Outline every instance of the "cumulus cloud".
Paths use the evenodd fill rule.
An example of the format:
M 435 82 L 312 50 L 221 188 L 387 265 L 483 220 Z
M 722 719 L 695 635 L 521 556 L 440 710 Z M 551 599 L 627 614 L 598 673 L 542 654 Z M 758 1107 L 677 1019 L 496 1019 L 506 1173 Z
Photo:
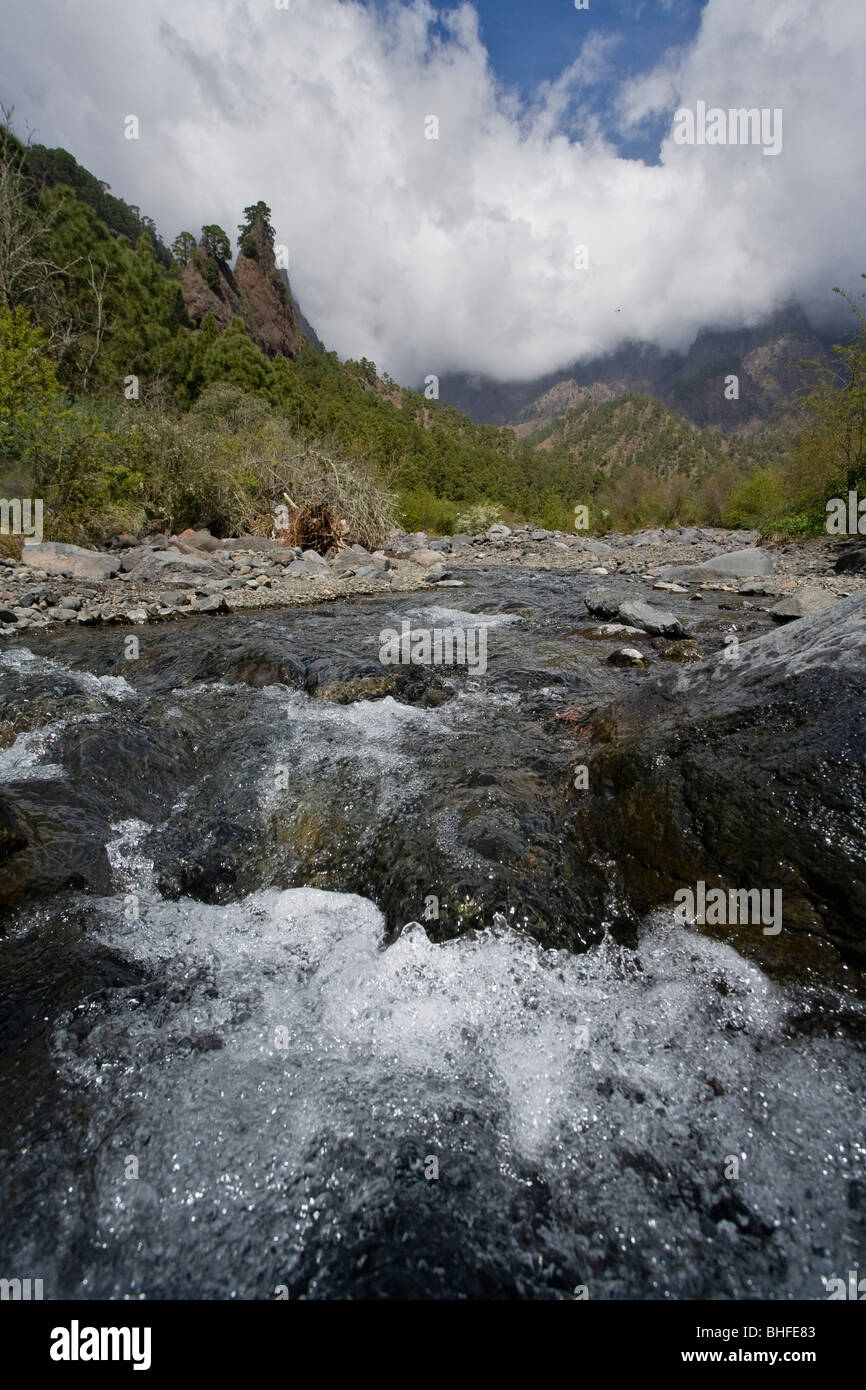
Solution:
M 62 8 L 53 0 L 6 1 L 0 99 L 15 103 L 18 130 L 31 125 L 38 140 L 62 146 L 156 219 L 165 238 L 216 220 L 232 232 L 244 205 L 264 197 L 272 207 L 279 240 L 288 244 L 294 291 L 325 342 L 343 355 L 368 356 L 403 382 L 462 369 L 503 379 L 531 377 L 637 337 L 667 347 L 685 347 L 702 326 L 750 324 L 793 297 L 817 317 L 826 312 L 832 284 L 853 285 L 864 265 L 861 229 L 866 221 L 861 55 L 866 45 L 866 6 L 856 0 L 708 0 L 696 38 L 635 80 L 613 87 L 607 129 L 589 115 L 584 95 L 616 71 L 616 41 L 589 33 L 581 55 L 524 105 L 496 80 L 469 3 L 438 16 L 427 0 L 376 10 L 350 0 L 290 0 L 286 10 L 269 0 L 152 0 L 143 6 L 93 0 Z M 756 146 L 681 146 L 667 134 L 655 165 L 619 157 L 614 138 L 661 116 L 671 132 L 675 109 L 700 102 L 719 107 L 782 108 L 783 148 L 775 159 Z M 124 140 L 122 119 L 132 113 L 140 118 L 140 140 Z M 439 139 L 424 138 L 431 114 L 439 118 Z M 579 245 L 588 247 L 589 268 L 577 268 Z M 591 9 L 574 20 L 591 25 Z

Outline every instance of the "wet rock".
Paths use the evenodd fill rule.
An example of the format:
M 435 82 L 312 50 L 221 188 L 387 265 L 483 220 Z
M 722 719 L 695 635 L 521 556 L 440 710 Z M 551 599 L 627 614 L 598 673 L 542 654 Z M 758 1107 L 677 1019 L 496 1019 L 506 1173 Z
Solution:
M 620 604 L 618 612 L 621 619 L 631 625 L 641 628 L 651 635 L 662 636 L 681 636 L 683 632 L 682 624 L 676 615 L 654 607 L 640 600 L 628 600 Z
M 618 667 L 634 667 L 647 670 L 649 663 L 646 656 L 634 647 L 622 647 L 611 653 L 607 659 L 608 663 Z
M 77 579 L 106 580 L 120 571 L 121 562 L 118 556 L 58 542 L 25 543 L 23 557 L 26 563 L 41 570 L 46 574 L 61 575 Z
M 647 636 L 643 629 L 620 623 L 606 623 L 594 628 L 583 634 L 589 638 L 607 640 L 614 638 L 630 636 L 639 637 Z
M 584 601 L 587 609 L 593 616 L 612 619 L 618 617 L 622 595 L 612 588 L 601 586 L 597 586 L 585 592 Z
M 617 865 L 615 892 L 622 892 L 635 921 L 650 908 L 673 904 L 676 890 L 702 882 L 731 889 L 781 890 L 783 926 L 777 940 L 756 924 L 713 929 L 768 968 L 787 972 L 803 961 L 823 958 L 821 940 L 866 963 L 866 707 L 861 696 L 866 678 L 866 591 L 740 645 L 738 659 L 731 661 L 723 653 L 691 665 L 688 676 L 661 676 L 596 718 L 588 786 L 599 789 L 579 807 L 574 832 L 585 858 L 589 849 Z
M 196 612 L 213 614 L 216 613 L 223 613 L 228 611 L 225 597 L 222 593 L 203 596 L 197 599 L 195 606 Z
M 688 638 L 671 643 L 663 649 L 660 654 L 661 658 L 665 660 L 686 663 L 702 660 L 705 654 L 695 641 Z
M 685 594 L 689 591 L 686 587 L 680 584 L 663 580 L 657 580 L 653 585 L 653 589 L 666 592 L 678 594 Z

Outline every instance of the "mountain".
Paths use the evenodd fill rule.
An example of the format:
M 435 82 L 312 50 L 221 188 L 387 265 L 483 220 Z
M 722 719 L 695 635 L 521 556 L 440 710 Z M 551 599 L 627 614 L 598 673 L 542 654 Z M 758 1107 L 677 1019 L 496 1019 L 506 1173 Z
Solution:
M 608 355 L 569 366 L 534 380 L 503 383 L 468 374 L 443 374 L 440 378 L 440 399 L 481 423 L 512 426 L 521 437 L 585 401 L 606 401 L 627 393 L 654 397 L 697 426 L 712 426 L 727 433 L 749 431 L 762 423 L 779 423 L 789 414 L 795 394 L 813 383 L 814 374 L 800 365 L 810 361 L 830 364 L 829 341 L 812 330 L 799 307 L 789 306 L 753 328 L 733 330 L 706 329 L 686 352 L 665 352 L 649 344 L 628 342 Z M 725 398 L 725 377 L 738 376 L 739 399 Z
M 241 319 L 251 340 L 270 359 L 280 354 L 290 360 L 297 358 L 306 340 L 297 306 L 286 273 L 277 271 L 272 237 L 265 209 L 252 214 L 250 225 L 243 235 L 239 254 L 233 270 L 218 250 L 195 252 L 182 270 L 180 284 L 187 312 L 198 328 L 209 313 L 221 330 L 228 328 L 233 319 Z

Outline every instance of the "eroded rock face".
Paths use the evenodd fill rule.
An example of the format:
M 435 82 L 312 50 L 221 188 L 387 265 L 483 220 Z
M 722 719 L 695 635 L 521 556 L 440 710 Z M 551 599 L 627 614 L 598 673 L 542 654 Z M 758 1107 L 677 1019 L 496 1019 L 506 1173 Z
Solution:
M 702 881 L 713 888 L 782 890 L 782 931 L 776 936 L 764 934 L 760 925 L 731 926 L 721 934 L 767 966 L 804 955 L 808 943 L 829 942 L 844 955 L 866 962 L 866 776 L 866 594 L 861 593 L 741 645 L 736 661 L 721 654 L 647 683 L 594 721 L 588 796 L 575 828 L 608 863 L 628 920 L 660 905 L 674 906 L 674 892 Z
M 276 268 L 273 245 L 259 220 L 248 234 L 247 250 L 240 254 L 233 271 L 226 265 L 218 265 L 218 278 L 213 288 L 206 282 L 199 267 L 192 260 L 182 271 L 180 284 L 187 312 L 196 324 L 200 324 L 208 313 L 224 331 L 235 317 L 241 318 L 253 342 L 270 358 L 279 353 L 291 359 L 295 359 L 306 341 L 290 289 Z

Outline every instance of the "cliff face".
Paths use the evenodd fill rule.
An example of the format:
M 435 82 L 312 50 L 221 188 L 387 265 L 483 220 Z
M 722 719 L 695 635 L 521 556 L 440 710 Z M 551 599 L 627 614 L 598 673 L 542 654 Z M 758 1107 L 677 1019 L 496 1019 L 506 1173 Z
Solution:
M 227 327 L 235 316 L 242 319 L 252 340 L 269 357 L 281 354 L 291 359 L 296 358 L 306 341 L 285 273 L 277 270 L 272 240 L 260 218 L 253 225 L 244 237 L 244 244 L 233 271 L 224 263 L 211 260 L 206 264 L 194 259 L 183 270 L 180 283 L 187 311 L 197 326 L 209 312 L 222 330 Z

